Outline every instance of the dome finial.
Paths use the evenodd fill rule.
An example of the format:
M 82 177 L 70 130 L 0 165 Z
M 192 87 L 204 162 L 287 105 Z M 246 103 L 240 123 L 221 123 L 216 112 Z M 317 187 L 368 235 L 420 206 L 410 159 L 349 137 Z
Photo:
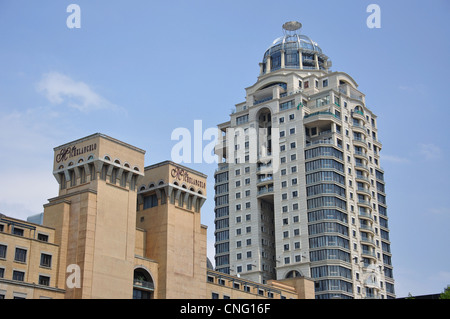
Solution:
M 282 27 L 285 33 L 288 34 L 297 34 L 297 32 L 296 31 L 300 29 L 302 26 L 303 25 L 299 22 L 295 21 L 290 21 L 285 23 L 284 23 Z

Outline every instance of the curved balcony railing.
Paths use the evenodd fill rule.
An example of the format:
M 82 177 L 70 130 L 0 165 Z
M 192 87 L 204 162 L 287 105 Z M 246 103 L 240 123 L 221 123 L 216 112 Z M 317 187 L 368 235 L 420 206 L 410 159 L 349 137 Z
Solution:
M 273 193 L 274 189 L 274 187 L 272 186 L 268 186 L 270 187 L 265 187 L 258 190 L 257 195 L 261 195 L 266 194 Z
M 142 288 L 148 290 L 154 290 L 154 283 L 152 282 L 147 281 L 139 279 L 134 279 L 133 284 L 134 287 L 138 288 Z

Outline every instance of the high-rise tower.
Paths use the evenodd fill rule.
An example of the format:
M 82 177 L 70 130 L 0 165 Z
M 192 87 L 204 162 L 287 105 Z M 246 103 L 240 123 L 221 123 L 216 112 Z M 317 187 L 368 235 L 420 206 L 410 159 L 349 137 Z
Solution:
M 299 32 L 302 25 L 298 22 L 288 22 L 283 25 L 284 36 L 276 39 L 264 53 L 257 82 L 246 89 L 246 100 L 238 105 L 228 121 L 217 126 L 222 133 L 216 152 L 222 159 L 215 174 L 215 205 L 216 270 L 226 273 L 238 274 L 242 277 L 261 282 L 271 279 L 281 279 L 299 276 L 312 277 L 315 281 L 316 298 L 391 298 L 395 296 L 389 236 L 384 176 L 380 163 L 381 144 L 378 138 L 377 117 L 365 104 L 365 97 L 352 77 L 343 72 L 331 72 L 331 62 L 314 41 Z

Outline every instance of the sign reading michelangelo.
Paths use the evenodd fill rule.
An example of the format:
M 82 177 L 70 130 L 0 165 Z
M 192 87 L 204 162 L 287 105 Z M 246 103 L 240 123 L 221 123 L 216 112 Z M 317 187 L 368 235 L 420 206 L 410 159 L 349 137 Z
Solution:
M 57 163 L 63 162 L 72 157 L 78 156 L 86 153 L 95 151 L 97 148 L 97 144 L 96 143 L 82 147 L 77 147 L 76 145 L 72 147 L 69 147 L 61 149 L 59 153 L 57 154 L 55 159 Z
M 205 188 L 206 187 L 206 183 L 197 179 L 190 177 L 188 173 L 184 169 L 178 168 L 173 168 L 171 171 L 171 176 L 174 178 L 178 179 L 178 180 L 201 188 Z

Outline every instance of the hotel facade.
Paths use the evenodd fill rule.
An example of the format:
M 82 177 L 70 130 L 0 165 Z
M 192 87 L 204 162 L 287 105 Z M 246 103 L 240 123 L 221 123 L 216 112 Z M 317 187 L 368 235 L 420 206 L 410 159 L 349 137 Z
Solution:
M 264 53 L 257 82 L 246 89 L 246 99 L 237 105 L 227 122 L 218 125 L 221 137 L 215 153 L 222 159 L 215 173 L 215 262 L 217 271 L 262 283 L 270 281 L 301 277 L 310 277 L 314 280 L 315 298 L 395 298 L 392 259 L 390 244 L 384 175 L 380 160 L 381 143 L 378 136 L 377 117 L 365 102 L 365 95 L 359 91 L 357 82 L 349 74 L 329 70 L 332 63 L 315 41 L 299 32 L 301 24 L 296 21 L 283 24 L 284 35 L 276 39 Z
M 38 299 L 42 298 L 91 299 L 187 299 L 232 298 L 270 298 L 281 299 L 314 298 L 313 281 L 307 278 L 281 281 L 272 280 L 264 284 L 214 271 L 207 260 L 206 247 L 207 227 L 201 224 L 201 208 L 206 199 L 206 175 L 170 161 L 144 167 L 145 151 L 136 147 L 103 134 L 97 133 L 54 148 L 53 174 L 59 185 L 59 195 L 45 203 L 43 213 L 30 219 L 38 222 L 24 221 L 0 214 L 0 299 Z

